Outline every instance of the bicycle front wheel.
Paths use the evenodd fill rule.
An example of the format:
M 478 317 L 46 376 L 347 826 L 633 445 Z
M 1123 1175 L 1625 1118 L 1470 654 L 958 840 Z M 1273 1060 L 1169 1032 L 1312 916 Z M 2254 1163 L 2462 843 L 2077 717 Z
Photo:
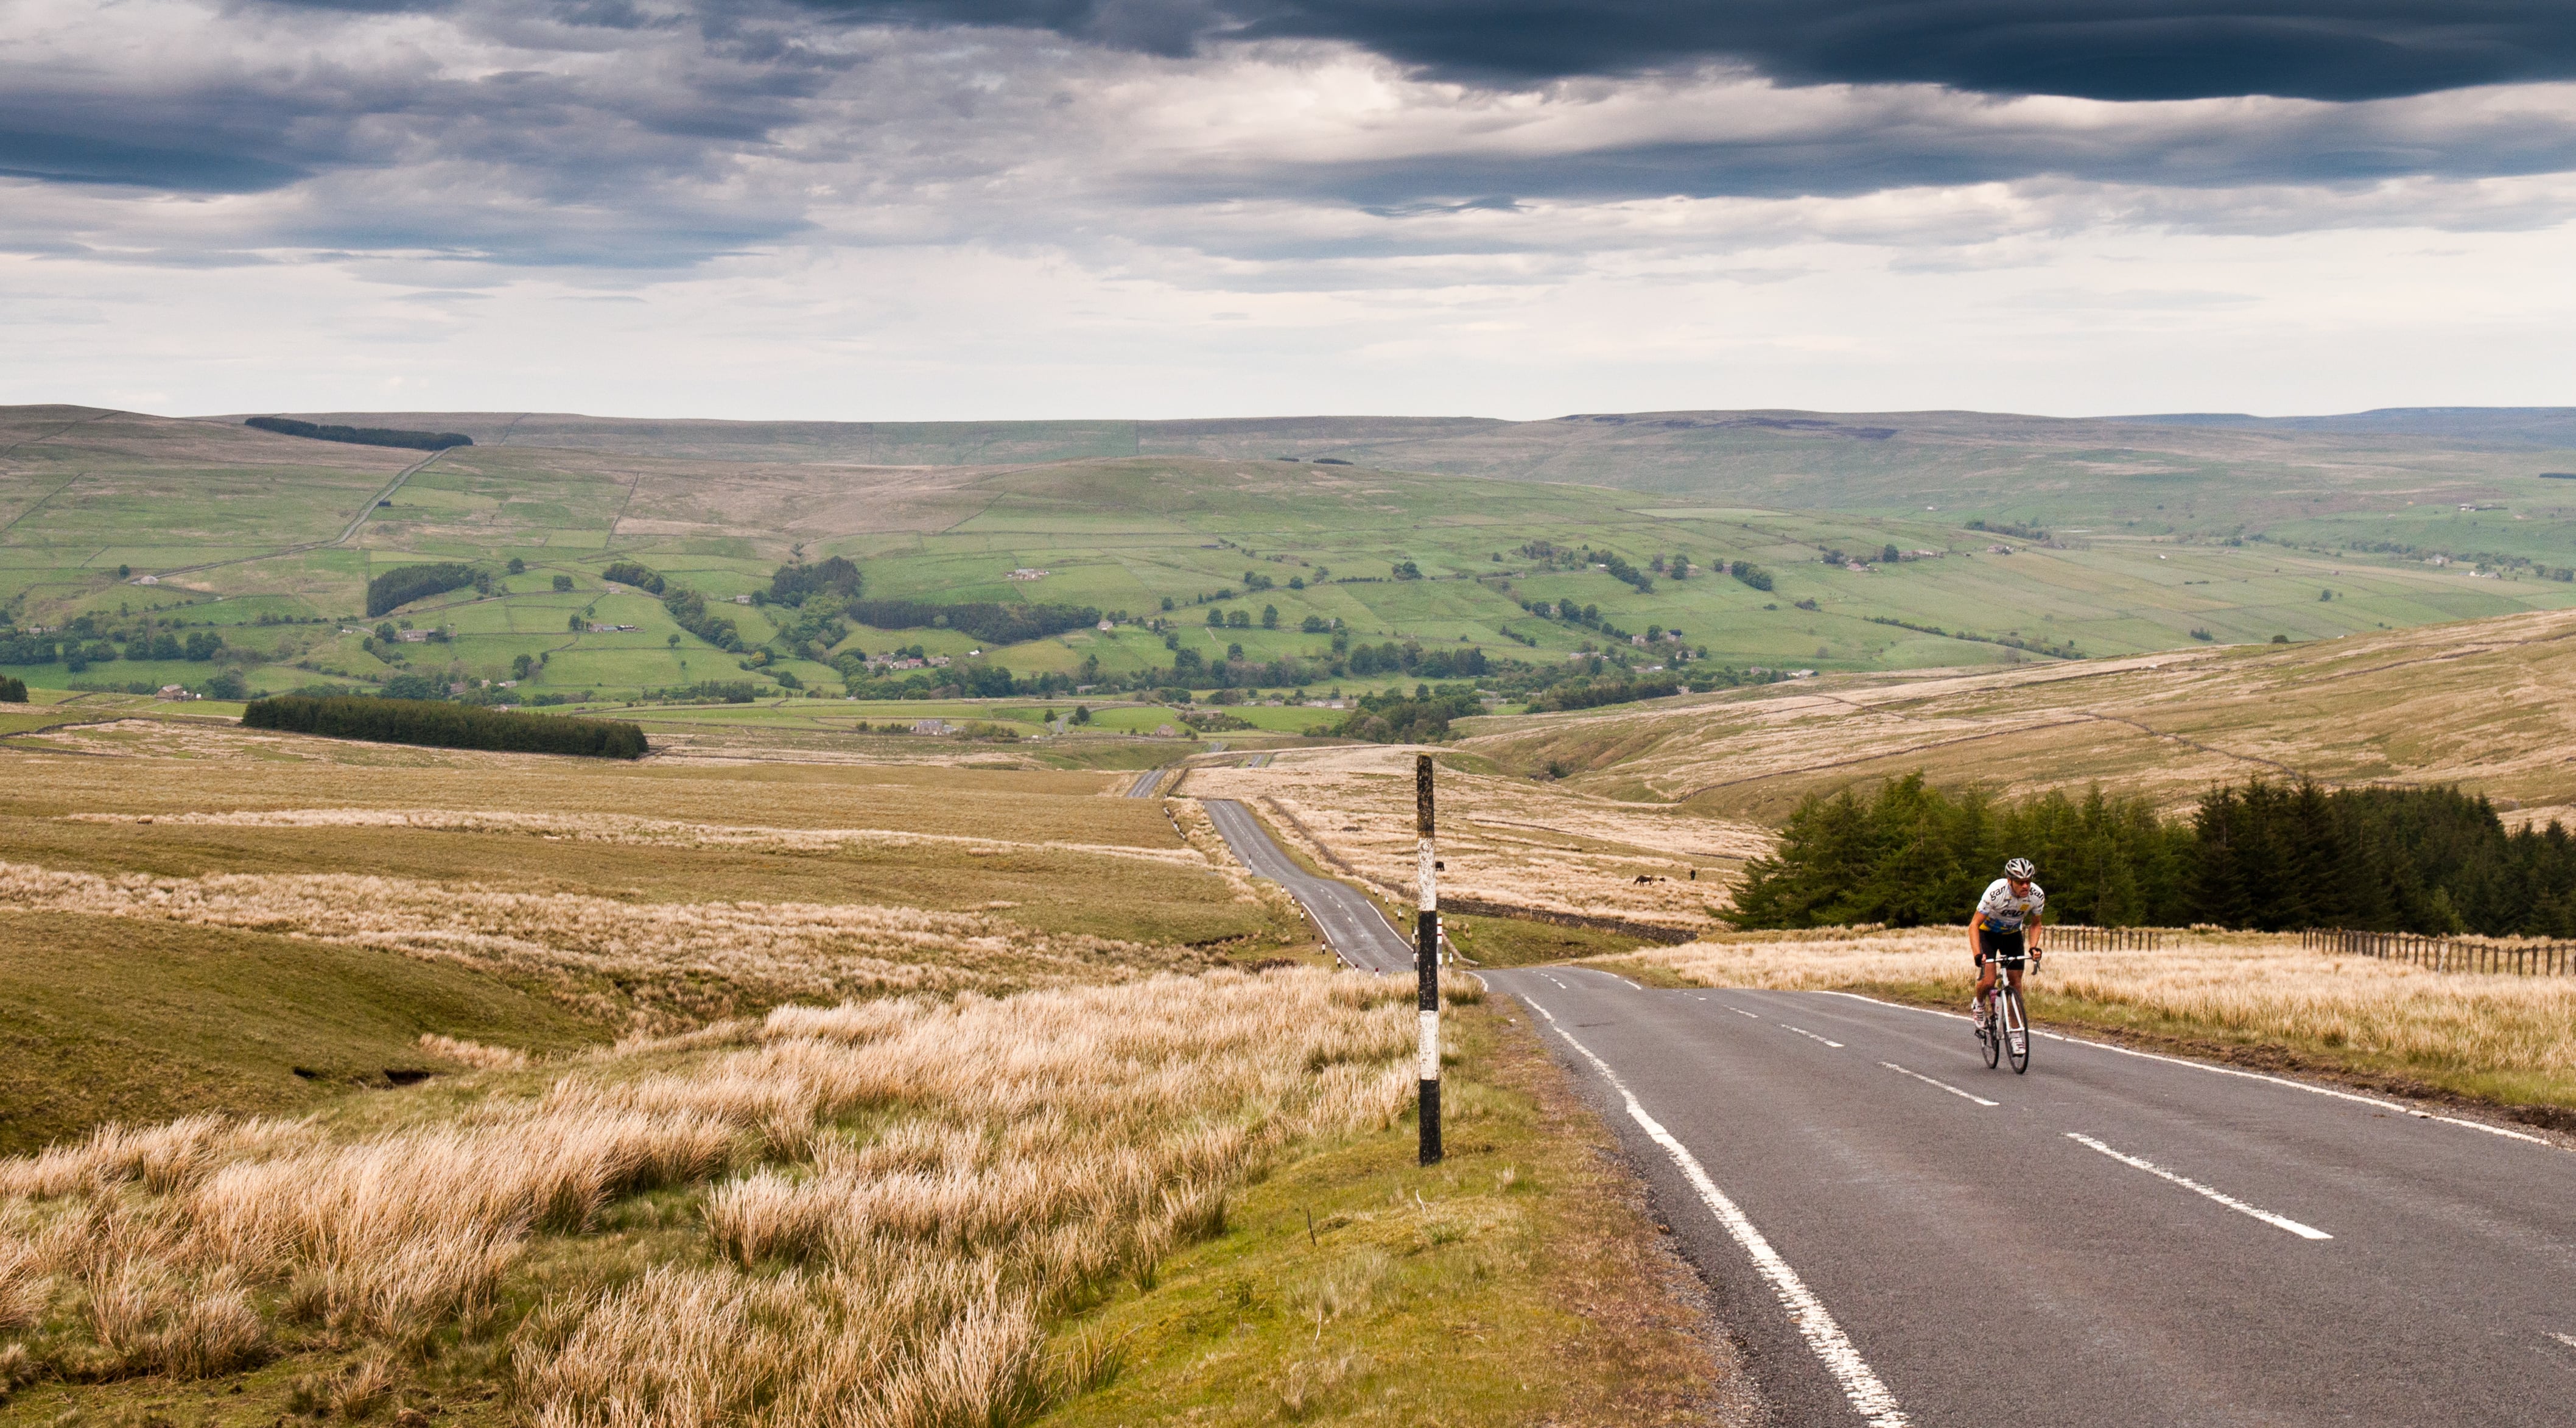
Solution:
M 2019 990 L 2008 986 L 2000 989 L 2006 1011 L 2002 1021 L 2004 1049 L 2016 1074 L 2026 1074 L 2029 1062 L 2031 1037 L 2022 997 Z

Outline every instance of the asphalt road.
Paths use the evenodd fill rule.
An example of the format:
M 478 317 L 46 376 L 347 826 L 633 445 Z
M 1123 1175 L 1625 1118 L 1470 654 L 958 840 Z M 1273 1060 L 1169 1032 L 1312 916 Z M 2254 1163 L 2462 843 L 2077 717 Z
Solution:
M 1201 803 L 1233 852 L 1255 874 L 1279 882 L 1304 907 L 1336 954 L 1355 967 L 1380 973 L 1409 974 L 1414 970 L 1414 946 L 1391 925 L 1375 902 L 1348 884 L 1308 874 L 1284 853 L 1239 801 L 1209 798 Z
M 1143 771 L 1136 778 L 1125 796 L 1133 798 L 1148 798 L 1154 796 L 1160 784 L 1168 774 L 1168 769 L 1155 768 Z
M 2537 1136 L 2449 1121 L 2369 1097 L 2041 1035 L 2027 1077 L 1985 1068 L 1965 1019 L 1825 992 L 1649 991 L 1601 971 L 1555 968 L 1484 972 L 1490 986 L 1521 998 L 1648 1173 L 1659 1212 L 1712 1283 L 1780 1425 L 2264 1425 L 2576 1425 L 2576 1155 Z

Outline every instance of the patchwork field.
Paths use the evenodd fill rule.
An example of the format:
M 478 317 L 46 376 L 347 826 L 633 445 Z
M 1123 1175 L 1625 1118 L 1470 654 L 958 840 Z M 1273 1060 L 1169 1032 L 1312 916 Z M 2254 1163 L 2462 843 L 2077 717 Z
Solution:
M 1695 667 L 1863 671 L 1978 666 L 2364 632 L 2576 605 L 2576 586 L 2550 576 L 2576 545 L 2571 483 L 2540 479 L 2547 450 L 2408 438 L 1955 418 L 1906 419 L 1882 438 L 1768 418 L 1520 424 L 1512 441 L 1590 454 L 1485 460 L 1479 423 L 1439 425 L 1434 446 L 1362 449 L 1404 424 L 1285 423 L 1058 450 L 1049 436 L 840 434 L 786 424 L 593 423 L 430 414 L 404 420 L 475 432 L 484 444 L 422 457 L 199 422 L 67 407 L 0 412 L 0 612 L 24 629 L 91 621 L 218 634 L 253 690 L 420 674 L 442 682 L 517 680 L 524 697 L 623 698 L 717 681 L 749 681 L 767 698 L 839 689 L 833 654 L 901 650 L 1077 680 L 1167 667 L 1179 649 L 1213 661 L 1336 660 L 1333 644 L 1410 643 L 1554 669 L 1606 643 L 1648 666 L 1702 651 Z M 755 650 L 781 636 L 769 610 L 742 604 L 782 562 L 833 554 L 859 561 L 873 597 L 1093 606 L 1121 622 L 994 649 L 954 629 L 852 630 L 838 644 L 744 659 L 683 630 L 658 600 L 601 578 L 611 559 L 634 559 L 706 595 Z M 439 559 L 482 562 L 492 584 L 415 601 L 390 621 L 438 641 L 378 643 L 359 597 L 372 574 Z M 217 666 L 201 660 L 118 657 L 24 669 L 41 687 L 201 685 Z M 1533 556 L 1538 544 L 1616 554 L 1640 569 L 1686 554 L 1692 574 L 1639 591 L 1602 566 Z M 1569 602 L 1626 632 L 1681 631 L 1642 653 L 1591 626 L 1529 613 Z M 1322 682 L 1348 692 L 1416 681 L 1349 669 Z M 1297 462 L 1340 440 L 1375 466 Z M 1767 572 L 1768 590 L 1721 573 L 1737 560 Z M 2113 438 L 2162 443 L 2103 454 Z

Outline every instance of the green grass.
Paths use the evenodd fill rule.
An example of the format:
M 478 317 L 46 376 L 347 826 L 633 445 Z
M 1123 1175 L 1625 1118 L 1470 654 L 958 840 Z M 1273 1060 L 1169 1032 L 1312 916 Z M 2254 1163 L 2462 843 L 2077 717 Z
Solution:
M 537 1051 L 608 1039 L 609 1029 L 584 1024 L 553 1004 L 461 966 L 376 951 L 238 931 L 57 914 L 0 916 L 0 1107 L 0 1153 L 24 1153 L 109 1120 L 147 1123 L 198 1111 L 296 1113 L 352 1091 L 388 1086 L 386 1071 L 448 1070 L 416 1044 L 424 1032 Z
M 1670 1267 L 1598 1121 L 1572 1099 L 1516 1010 L 1453 1006 L 1446 1024 L 1458 1052 L 1444 1078 L 1446 1159 L 1434 1168 L 1415 1164 L 1415 1125 L 1299 1156 L 1229 1204 L 1225 1233 L 1166 1261 L 1152 1289 L 1128 1292 L 1059 1333 L 1109 1347 L 1110 1382 L 1038 1421 L 1045 1428 L 1116 1428 L 1147 1421 L 1202 1425 L 1411 1423 L 1429 1425 L 1694 1423 L 1718 1373 L 1692 1323 L 1672 1309 Z
M 1444 913 L 1441 918 L 1443 931 L 1462 954 L 1484 967 L 1516 967 L 1623 954 L 1646 944 L 1634 937 L 1590 928 L 1572 927 L 1516 918 L 1478 917 Z

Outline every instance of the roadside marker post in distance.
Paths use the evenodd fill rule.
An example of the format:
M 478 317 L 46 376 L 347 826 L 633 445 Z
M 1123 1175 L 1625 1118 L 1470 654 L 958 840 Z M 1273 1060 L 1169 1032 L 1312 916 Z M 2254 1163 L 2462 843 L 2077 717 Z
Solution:
M 1440 1118 L 1439 966 L 1434 804 L 1432 755 L 1419 754 L 1416 766 L 1418 853 L 1418 905 L 1416 931 L 1419 1025 L 1419 1163 L 1426 1166 L 1438 1163 L 1443 1157 Z

